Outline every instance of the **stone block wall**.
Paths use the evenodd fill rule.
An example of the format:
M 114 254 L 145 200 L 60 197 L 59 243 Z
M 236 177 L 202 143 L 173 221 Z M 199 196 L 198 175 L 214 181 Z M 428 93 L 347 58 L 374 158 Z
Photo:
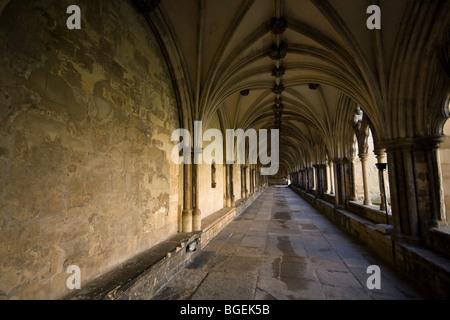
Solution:
M 66 268 L 70 265 L 80 266 L 82 284 L 177 232 L 179 204 L 178 178 L 181 169 L 170 161 L 172 131 L 179 127 L 176 101 L 167 65 L 157 43 L 144 18 L 129 1 L 78 1 L 82 18 L 81 30 L 69 30 L 66 26 L 68 1 L 50 0 L 2 1 L 0 8 L 0 273 L 0 298 L 39 299 L 58 298 L 68 293 Z

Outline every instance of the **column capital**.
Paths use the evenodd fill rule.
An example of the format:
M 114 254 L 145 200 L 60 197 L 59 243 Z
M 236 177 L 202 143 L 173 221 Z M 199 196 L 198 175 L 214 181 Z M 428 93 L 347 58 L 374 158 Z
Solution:
M 363 153 L 358 155 L 361 161 L 363 161 L 367 160 L 369 155 L 367 154 L 369 153 Z
M 386 163 L 386 158 L 387 152 L 386 154 L 386 149 L 382 148 L 379 148 L 375 150 L 374 149 L 374 153 L 377 159 L 377 162 L 380 163 Z

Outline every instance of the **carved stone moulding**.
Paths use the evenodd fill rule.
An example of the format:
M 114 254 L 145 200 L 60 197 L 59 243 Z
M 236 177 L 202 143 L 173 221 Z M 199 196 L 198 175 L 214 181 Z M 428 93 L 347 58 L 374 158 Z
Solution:
M 281 94 L 285 89 L 285 88 L 281 82 L 278 86 L 278 84 L 274 84 L 274 88 L 273 86 L 272 91 L 274 94 Z
M 310 90 L 316 90 L 318 89 L 320 85 L 318 84 L 313 83 L 309 83 L 308 85 Z
M 274 67 L 272 71 L 272 76 L 276 77 L 278 78 L 283 76 L 284 74 L 285 76 L 285 71 L 286 69 L 282 66 L 278 67 Z
M 274 112 L 275 110 L 282 111 L 284 109 L 284 105 L 282 103 L 280 104 L 274 104 L 273 108 Z
M 285 58 L 287 54 L 287 45 L 285 42 L 281 42 L 279 46 L 273 45 L 270 53 L 269 56 L 272 60 L 279 60 Z
M 276 119 L 274 122 L 274 126 L 276 129 L 280 129 L 281 127 L 282 122 L 281 119 Z
M 282 114 L 282 110 L 274 110 L 274 114 L 275 118 L 281 118 Z
M 284 33 L 287 27 L 287 22 L 285 18 L 283 17 L 277 18 L 275 17 L 271 19 L 270 26 L 271 32 L 274 34 L 280 34 Z
M 250 91 L 251 90 L 248 89 L 240 91 L 240 94 L 243 96 L 248 96 L 250 92 Z

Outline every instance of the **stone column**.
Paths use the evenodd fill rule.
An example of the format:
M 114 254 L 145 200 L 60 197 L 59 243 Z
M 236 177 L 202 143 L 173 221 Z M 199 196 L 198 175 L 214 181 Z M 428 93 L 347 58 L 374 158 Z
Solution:
M 325 164 L 321 164 L 320 167 L 321 175 L 320 173 L 321 178 L 322 194 L 327 192 L 327 168 Z
M 344 160 L 342 159 L 337 159 L 333 161 L 334 165 L 335 175 L 334 174 L 335 180 L 335 204 L 337 208 L 345 208 L 346 206 L 346 180 Z
M 233 170 L 233 164 L 228 164 L 229 168 L 230 190 L 230 205 L 231 207 L 235 207 L 235 202 L 234 187 Z
M 248 198 L 249 191 L 247 187 L 247 174 L 248 176 L 247 172 L 249 169 L 249 167 L 248 166 L 244 166 L 244 182 L 245 194 L 245 198 Z
M 364 194 L 364 205 L 371 205 L 372 203 L 370 196 L 368 180 L 368 176 L 367 165 L 368 154 L 360 154 L 359 156 L 361 161 L 362 171 L 363 182 Z
M 309 168 L 306 168 L 305 171 L 305 190 L 308 194 L 311 190 L 310 173 L 310 172 Z
M 308 178 L 307 174 L 308 174 L 306 167 L 305 170 L 304 168 L 302 172 L 303 178 L 303 190 L 306 191 L 308 190 Z
M 249 163 L 248 170 L 248 182 L 249 184 L 248 193 L 250 196 L 253 192 L 252 191 L 252 169 L 250 164 Z
M 386 176 L 386 172 L 378 170 L 379 178 L 379 183 L 380 197 L 381 201 L 380 208 L 381 211 L 386 211 L 385 200 L 384 202 L 383 185 L 383 179 L 384 177 L 385 185 L 387 184 L 388 181 Z M 377 159 L 377 163 L 387 163 L 386 156 L 386 150 L 384 149 L 379 149 L 374 151 L 375 154 Z M 387 187 L 386 185 L 386 194 L 388 192 Z
M 193 231 L 201 231 L 201 211 L 199 207 L 200 206 L 199 177 L 199 173 L 200 165 L 198 164 L 194 164 L 193 167 L 194 175 L 193 173 L 194 183 L 195 205 L 192 216 L 192 227 Z
M 304 169 L 303 169 L 301 170 L 300 171 L 300 188 L 301 190 L 305 190 L 305 176 Z
M 351 157 L 350 157 L 348 159 L 347 157 L 349 168 L 349 177 L 348 181 L 350 184 L 350 191 L 349 198 L 347 198 L 351 201 L 356 201 L 357 199 L 356 180 L 355 160 L 355 158 Z
M 254 180 L 254 170 L 252 167 L 250 170 L 250 192 L 252 195 L 255 191 Z
M 320 165 L 314 165 L 313 167 L 315 168 L 316 176 L 316 184 L 315 182 L 316 188 L 316 197 L 321 199 L 323 196 L 323 190 L 322 171 L 322 166 Z
M 320 172 L 318 165 L 313 165 L 314 182 L 314 186 L 316 191 L 316 196 L 319 196 L 320 192 L 320 180 L 319 182 L 320 176 Z
M 242 164 L 241 166 L 241 171 L 240 169 L 241 173 L 241 198 L 245 198 L 245 168 Z
M 182 232 L 192 232 L 192 215 L 193 211 L 192 206 L 192 164 L 184 164 L 184 195 L 183 200 L 182 223 Z
M 227 207 L 227 208 L 231 207 L 231 197 L 230 193 L 231 189 L 230 182 L 230 178 L 229 165 L 227 164 L 224 165 L 225 169 L 225 207 Z
M 436 136 L 405 139 L 391 141 L 384 144 L 387 153 L 392 215 L 394 219 L 394 239 L 402 239 L 411 243 L 417 243 L 423 241 L 427 242 L 430 228 L 447 226 L 439 154 L 439 145 L 442 137 Z
M 331 160 L 329 163 L 330 171 L 330 194 L 334 194 L 334 164 Z

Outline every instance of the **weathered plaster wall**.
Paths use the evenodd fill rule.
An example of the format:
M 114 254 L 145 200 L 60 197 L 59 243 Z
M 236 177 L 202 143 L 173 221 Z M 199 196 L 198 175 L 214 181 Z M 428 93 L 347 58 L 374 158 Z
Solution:
M 179 204 L 178 179 L 179 167 L 170 162 L 170 152 L 174 144 L 170 142 L 171 132 L 179 127 L 175 96 L 166 64 L 155 39 L 143 18 L 128 1 L 76 1 L 82 12 L 82 30 L 68 30 L 66 25 L 68 1 L 52 0 L 23 0 L 6 3 L 0 17 L 0 298 L 55 298 L 66 294 L 66 267 L 73 264 L 80 266 L 82 284 L 123 261 L 177 232 Z

